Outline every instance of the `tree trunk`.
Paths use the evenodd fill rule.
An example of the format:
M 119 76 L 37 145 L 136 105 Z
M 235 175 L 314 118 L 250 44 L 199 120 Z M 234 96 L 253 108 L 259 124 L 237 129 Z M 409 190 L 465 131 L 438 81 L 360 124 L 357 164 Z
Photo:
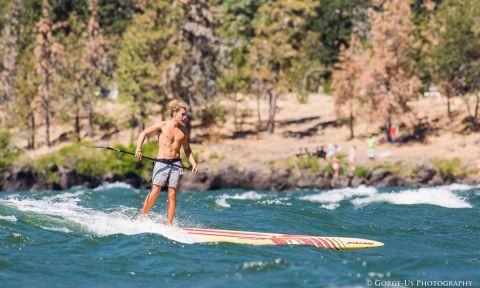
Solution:
M 48 72 L 47 70 L 45 81 L 45 86 L 44 107 L 44 113 L 45 127 L 46 145 L 51 148 L 50 135 L 50 94 L 49 96 L 50 90 L 50 81 Z
M 257 120 L 258 122 L 257 127 L 258 125 L 257 129 L 260 129 L 261 127 L 262 122 L 261 118 L 260 103 L 260 95 L 257 94 L 256 96 L 257 108 Z
M 234 118 L 234 127 L 236 133 L 238 130 L 238 119 L 237 114 L 238 108 L 237 93 L 234 93 L 234 116 L 233 114 Z
M 87 104 L 88 122 L 88 136 L 91 138 L 93 138 L 94 134 L 93 119 L 94 115 L 93 111 L 93 107 L 92 107 L 91 103 L 89 103 Z
M 30 138 L 28 141 L 27 148 L 33 150 L 35 147 L 35 134 L 36 130 L 35 123 L 35 119 L 33 111 L 32 112 L 29 116 L 30 123 L 29 127 L 31 132 L 30 137 Z
M 353 108 L 353 105 L 351 100 L 350 103 L 350 124 L 349 122 L 350 126 L 350 139 L 353 139 L 354 137 L 354 131 L 353 127 L 354 123 Z
M 474 111 L 474 115 L 473 119 L 474 123 L 473 130 L 476 132 L 478 132 L 480 127 L 479 128 L 478 118 L 478 114 L 480 103 L 480 90 L 476 95 L 476 102 Z
M 269 118 L 268 122 L 267 131 L 272 134 L 274 131 L 275 118 L 276 106 L 277 97 L 276 93 L 273 89 L 269 89 L 268 91 L 269 103 Z
M 451 118 L 452 116 L 451 108 L 450 103 L 450 88 L 447 88 L 447 94 L 446 92 L 447 102 L 447 114 L 448 118 Z
M 387 141 L 390 143 L 392 142 L 392 138 L 390 137 L 391 121 L 391 115 L 388 115 L 387 119 L 385 123 L 386 137 Z
M 75 132 L 77 136 L 77 142 L 79 142 L 81 141 L 80 128 L 80 121 L 79 110 L 78 105 L 75 112 Z

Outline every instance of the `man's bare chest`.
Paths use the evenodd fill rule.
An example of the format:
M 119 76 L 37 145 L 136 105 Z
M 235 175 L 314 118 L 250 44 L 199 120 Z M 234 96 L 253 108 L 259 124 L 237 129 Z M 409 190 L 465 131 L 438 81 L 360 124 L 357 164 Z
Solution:
M 185 138 L 186 134 L 185 132 L 178 128 L 164 128 L 161 133 L 160 136 L 160 140 L 165 144 L 181 143 Z

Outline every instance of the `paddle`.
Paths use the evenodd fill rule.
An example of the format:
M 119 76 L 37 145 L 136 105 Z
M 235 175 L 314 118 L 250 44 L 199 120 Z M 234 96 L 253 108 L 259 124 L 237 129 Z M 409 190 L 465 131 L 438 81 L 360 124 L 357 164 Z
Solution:
M 89 145 L 77 144 L 80 146 L 91 148 L 103 149 L 110 150 L 118 152 L 125 154 L 131 155 L 135 156 L 135 153 L 133 153 L 126 151 L 122 150 L 107 146 L 99 146 Z M 186 168 L 181 165 L 173 164 L 174 163 L 169 163 L 164 159 L 153 158 L 145 156 L 142 156 L 142 160 L 145 159 L 150 160 L 155 162 L 159 162 L 171 165 L 175 167 L 184 169 Z

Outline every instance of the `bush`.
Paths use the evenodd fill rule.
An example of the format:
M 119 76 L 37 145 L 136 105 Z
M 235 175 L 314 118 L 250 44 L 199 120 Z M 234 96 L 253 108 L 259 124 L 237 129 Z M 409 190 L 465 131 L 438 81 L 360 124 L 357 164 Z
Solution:
M 466 171 L 462 168 L 462 164 L 460 159 L 456 157 L 455 158 L 449 159 L 436 159 L 432 160 L 432 165 L 437 171 L 444 180 L 448 180 L 452 181 L 456 179 L 457 177 L 461 177 L 465 175 Z
M 360 178 L 366 178 L 368 174 L 368 168 L 363 166 L 356 166 L 353 173 L 355 177 Z
M 225 156 L 220 154 L 216 152 L 212 152 L 214 153 L 209 154 L 209 160 L 216 160 L 223 161 L 225 158 Z
M 319 158 L 315 156 L 299 156 L 297 162 L 299 168 L 302 169 L 308 170 L 314 174 L 319 174 L 321 171 L 320 158 Z
M 20 149 L 15 146 L 11 143 L 11 134 L 6 130 L 1 129 L 3 130 L 0 130 L 0 148 L 1 146 L 0 153 L 0 173 L 3 173 L 7 167 L 11 165 L 14 160 L 20 155 Z
M 218 104 L 214 104 L 204 109 L 203 109 L 197 112 L 196 116 L 200 121 L 202 126 L 208 127 L 214 125 L 223 124 L 226 120 L 226 113 L 224 108 Z

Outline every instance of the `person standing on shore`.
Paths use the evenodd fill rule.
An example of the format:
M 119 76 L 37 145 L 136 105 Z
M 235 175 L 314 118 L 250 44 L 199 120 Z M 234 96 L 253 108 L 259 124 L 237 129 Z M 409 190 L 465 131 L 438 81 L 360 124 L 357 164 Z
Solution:
M 168 186 L 168 194 L 167 225 L 172 225 L 173 220 L 176 208 L 176 197 L 177 189 L 183 170 L 181 167 L 180 148 L 183 147 L 185 154 L 192 166 L 192 173 L 197 173 L 197 165 L 190 147 L 189 140 L 189 131 L 186 126 L 187 108 L 186 103 L 175 99 L 169 102 L 168 107 L 170 113 L 171 119 L 166 121 L 161 121 L 144 130 L 139 134 L 135 154 L 136 158 L 142 160 L 142 154 L 141 150 L 145 138 L 154 133 L 159 132 L 159 148 L 157 156 L 158 162 L 155 162 L 152 178 L 152 187 L 150 192 L 145 199 L 140 219 L 146 216 L 160 193 L 162 187 Z
M 356 167 L 355 163 L 356 153 L 356 147 L 355 145 L 350 148 L 350 149 L 348 158 L 349 162 L 350 171 L 353 173 Z
M 367 156 L 369 160 L 369 163 L 372 164 L 375 160 L 375 152 L 376 144 L 377 140 L 375 135 L 372 134 L 370 138 L 367 141 Z

